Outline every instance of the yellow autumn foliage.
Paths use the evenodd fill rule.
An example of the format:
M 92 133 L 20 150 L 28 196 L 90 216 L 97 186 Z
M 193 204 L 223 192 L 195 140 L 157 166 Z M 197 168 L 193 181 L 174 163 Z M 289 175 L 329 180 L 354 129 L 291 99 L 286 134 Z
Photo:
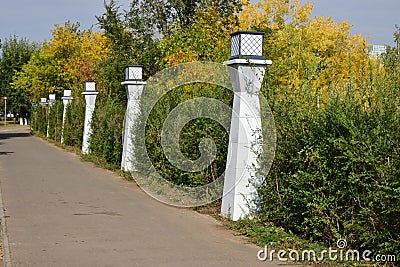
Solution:
M 42 53 L 57 60 L 56 64 L 57 68 L 67 87 L 78 93 L 82 91 L 84 81 L 89 80 L 96 80 L 97 76 L 94 72 L 94 68 L 98 63 L 108 56 L 109 52 L 110 42 L 102 33 L 90 31 L 86 31 L 79 33 L 71 29 L 71 27 L 67 25 L 63 26 L 55 25 L 55 29 L 52 31 L 53 39 L 43 48 Z
M 230 40 L 230 34 L 238 29 L 235 16 L 230 16 L 222 15 L 216 5 L 210 5 L 207 10 L 201 10 L 197 12 L 192 23 L 184 26 L 174 25 L 170 35 L 166 36 L 160 40 L 160 48 L 164 55 L 164 64 L 168 67 L 174 66 L 181 63 L 197 61 L 201 61 L 222 62 L 229 58 Z
M 96 74 L 94 71 L 98 63 L 108 56 L 109 52 L 110 42 L 102 33 L 90 31 L 78 32 L 77 25 L 68 23 L 64 25 L 56 25 L 52 31 L 53 39 L 47 42 L 44 42 L 41 50 L 33 55 L 31 59 L 27 64 L 23 66 L 22 71 L 18 73 L 14 76 L 13 83 L 15 87 L 25 89 L 36 101 L 42 97 L 47 97 L 49 93 L 62 93 L 62 89 L 72 89 L 74 96 L 79 96 L 83 89 L 83 82 L 86 80 L 96 79 Z
M 368 57 L 368 45 L 365 38 L 360 35 L 350 35 L 351 26 L 347 21 L 337 22 L 330 17 L 311 17 L 314 5 L 310 0 L 302 4 L 300 0 L 261 0 L 256 3 L 246 0 L 242 0 L 243 7 L 241 11 L 231 16 L 227 19 L 220 16 L 216 7 L 212 6 L 205 11 L 199 11 L 191 25 L 183 27 L 177 27 L 172 30 L 172 34 L 161 39 L 160 47 L 164 54 L 165 65 L 169 67 L 182 63 L 203 60 L 218 62 L 223 62 L 229 58 L 230 33 L 239 30 L 253 30 L 265 32 L 265 56 L 274 62 L 268 69 L 273 81 L 272 86 L 283 87 L 290 91 L 306 88 L 315 95 L 315 101 L 327 99 L 327 93 L 337 90 L 337 94 L 350 83 L 356 88 L 362 87 L 366 78 L 372 75 L 372 71 L 376 71 L 374 60 Z M 364 94 L 373 94 L 364 90 Z
M 366 39 L 360 35 L 350 35 L 351 25 L 346 21 L 336 22 L 330 17 L 311 17 L 314 5 L 309 1 L 301 5 L 299 0 L 282 1 L 278 0 L 262 0 L 256 3 L 245 1 L 243 10 L 238 15 L 241 30 L 257 30 L 266 32 L 264 52 L 269 59 L 273 60 L 273 64 L 268 68 L 275 78 L 275 85 L 284 87 L 292 91 L 306 87 L 318 96 L 316 101 L 327 97 L 327 92 L 333 88 L 340 90 L 351 81 L 356 85 L 361 86 L 362 80 L 370 74 L 367 66 L 374 63 L 368 56 Z

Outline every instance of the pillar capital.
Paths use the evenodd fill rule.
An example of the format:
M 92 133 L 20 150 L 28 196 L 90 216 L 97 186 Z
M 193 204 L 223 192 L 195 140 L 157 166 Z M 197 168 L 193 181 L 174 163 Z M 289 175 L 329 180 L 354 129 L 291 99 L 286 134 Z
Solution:
M 258 59 L 246 59 L 242 58 L 240 59 L 231 59 L 227 61 L 223 62 L 223 64 L 228 66 L 233 67 L 236 65 L 249 66 L 263 66 L 270 65 L 272 64 L 272 60 Z

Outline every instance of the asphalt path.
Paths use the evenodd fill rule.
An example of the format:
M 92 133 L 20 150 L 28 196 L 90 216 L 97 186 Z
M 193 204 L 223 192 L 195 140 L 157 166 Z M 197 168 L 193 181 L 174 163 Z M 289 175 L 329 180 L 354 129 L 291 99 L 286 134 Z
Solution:
M 270 262 L 258 262 L 257 256 L 258 247 L 223 227 L 218 221 L 209 216 L 199 214 L 189 209 L 174 208 L 158 202 L 141 191 L 134 183 L 125 181 L 112 172 L 95 167 L 92 163 L 82 162 L 77 155 L 66 151 L 29 134 L 29 129 L 25 127 L 9 127 L 0 129 L 0 174 L 1 194 L 5 220 L 3 237 L 6 253 L 4 260 L 6 266 L 236 266 L 271 266 Z

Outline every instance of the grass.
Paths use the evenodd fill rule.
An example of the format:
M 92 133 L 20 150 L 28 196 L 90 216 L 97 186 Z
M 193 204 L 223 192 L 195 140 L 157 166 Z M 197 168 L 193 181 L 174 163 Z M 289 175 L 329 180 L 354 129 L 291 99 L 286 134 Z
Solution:
M 284 257 L 288 258 L 291 251 L 298 251 L 300 260 L 298 261 L 288 261 L 289 264 L 296 264 L 318 266 L 391 266 L 395 266 L 396 262 L 383 263 L 370 261 L 363 261 L 362 257 L 363 251 L 359 251 L 360 261 L 355 260 L 351 260 L 351 253 L 348 260 L 346 262 L 346 252 L 350 250 L 350 248 L 339 249 L 335 244 L 327 244 L 315 242 L 311 240 L 304 239 L 294 233 L 288 232 L 283 227 L 277 227 L 272 224 L 266 224 L 259 219 L 256 218 L 251 220 L 247 219 L 241 220 L 235 222 L 231 221 L 225 221 L 225 225 L 229 228 L 237 232 L 237 234 L 248 237 L 252 242 L 263 248 L 267 247 L 270 254 L 272 250 L 275 250 L 273 257 L 275 262 L 284 263 L 283 261 L 278 261 L 278 250 L 283 250 L 287 253 Z M 308 254 L 305 254 L 305 261 L 301 259 L 303 251 L 314 251 L 316 260 L 311 259 L 311 261 L 308 260 Z M 330 248 L 332 251 L 337 250 L 337 252 L 333 252 L 332 257 L 337 256 L 337 260 L 332 260 L 329 255 Z M 323 255 L 323 260 L 318 259 Z M 271 259 L 268 257 L 267 262 Z
M 14 125 L 14 121 L 7 121 L 6 126 L 7 127 L 21 126 L 20 125 L 19 123 L 15 123 Z M 4 120 L 1 120 L 0 123 L 0 127 L 5 127 L 4 122 Z

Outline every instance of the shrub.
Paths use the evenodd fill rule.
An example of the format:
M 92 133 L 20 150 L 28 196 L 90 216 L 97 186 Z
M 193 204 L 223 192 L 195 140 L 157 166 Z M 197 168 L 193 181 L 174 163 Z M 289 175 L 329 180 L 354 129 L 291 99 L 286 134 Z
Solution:
M 62 126 L 63 108 L 63 104 L 62 101 L 58 101 L 54 102 L 50 109 L 49 117 L 48 122 L 48 128 L 49 138 L 55 141 L 60 142 L 61 138 Z
M 263 185 L 259 187 L 262 208 L 261 215 L 265 222 L 270 222 L 305 237 L 330 244 L 340 238 L 345 238 L 352 247 L 359 249 L 366 249 L 382 253 L 396 253 L 400 256 L 400 185 L 400 140 L 399 129 L 400 121 L 398 92 L 388 89 L 377 92 L 375 96 L 364 101 L 360 101 L 355 92 L 349 89 L 344 97 L 331 96 L 329 102 L 319 108 L 314 104 L 305 105 L 295 101 L 288 92 L 288 98 L 282 102 L 271 99 L 277 131 L 278 142 L 275 160 L 271 170 L 267 176 Z
M 216 86 L 204 84 L 192 84 L 179 87 L 170 91 L 159 100 L 151 111 L 146 122 L 141 116 L 135 129 L 142 129 L 144 126 L 146 130 L 145 136 L 141 136 L 141 133 L 134 131 L 136 137 L 133 141 L 135 144 L 135 158 L 137 159 L 139 170 L 145 175 L 149 175 L 152 171 L 146 160 L 148 154 L 152 165 L 158 173 L 167 180 L 178 185 L 193 187 L 204 185 L 216 180 L 225 170 L 229 135 L 221 125 L 217 122 L 208 118 L 200 118 L 194 119 L 185 125 L 179 135 L 179 148 L 181 152 L 186 159 L 195 160 L 200 157 L 199 143 L 206 138 L 212 139 L 216 146 L 216 153 L 214 161 L 206 168 L 203 171 L 195 172 L 186 171 L 174 166 L 167 158 L 161 144 L 161 134 L 163 130 L 165 120 L 174 108 L 188 100 L 200 97 L 207 97 L 217 99 L 223 102 L 227 105 L 232 106 L 233 93 L 226 89 Z M 146 101 L 141 102 L 141 108 L 146 110 Z M 142 147 L 142 141 L 144 137 L 146 147 Z
M 83 130 L 85 110 L 85 105 L 83 100 L 78 98 L 70 103 L 67 107 L 66 113 L 66 117 L 64 127 L 64 144 L 67 145 L 79 148 L 81 148 L 82 144 L 83 134 Z
M 97 101 L 92 120 L 92 134 L 90 138 L 90 146 L 89 148 L 92 154 L 102 159 L 106 162 L 119 167 L 121 163 L 123 144 L 122 142 L 123 126 L 126 109 L 127 106 L 111 98 L 106 98 L 108 99 Z
M 33 114 L 31 118 L 31 127 L 34 132 L 37 132 L 42 134 L 46 134 L 47 124 L 47 108 L 46 106 L 38 105 L 34 108 L 33 113 Z

